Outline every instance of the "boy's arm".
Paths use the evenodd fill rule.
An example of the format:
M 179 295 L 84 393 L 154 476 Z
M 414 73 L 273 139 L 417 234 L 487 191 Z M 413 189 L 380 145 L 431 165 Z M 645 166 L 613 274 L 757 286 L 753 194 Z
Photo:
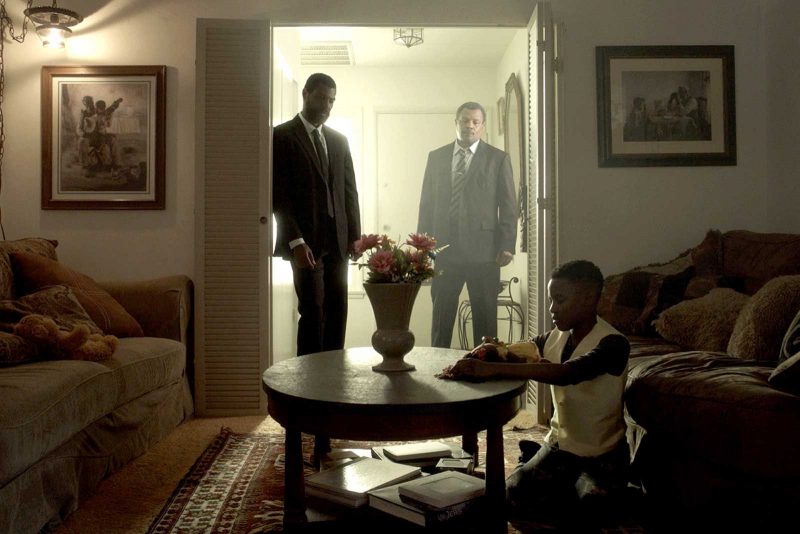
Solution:
M 487 362 L 471 358 L 460 360 L 454 365 L 450 372 L 454 379 L 527 379 L 555 385 L 564 385 L 569 383 L 569 377 L 572 371 L 568 365 L 552 363 L 546 360 L 535 363 L 513 363 Z

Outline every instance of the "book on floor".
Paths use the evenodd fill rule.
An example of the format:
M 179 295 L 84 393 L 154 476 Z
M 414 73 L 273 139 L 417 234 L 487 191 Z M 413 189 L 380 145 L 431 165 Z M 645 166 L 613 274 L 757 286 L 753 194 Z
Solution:
M 452 456 L 453 452 L 452 448 L 447 444 L 440 442 L 413 442 L 403 444 L 387 446 L 383 447 L 383 453 L 391 460 L 398 462 L 422 460 L 423 459 L 439 459 L 437 458 Z
M 427 507 L 413 504 L 402 499 L 399 493 L 400 486 L 404 484 L 415 484 L 420 483 L 434 475 L 422 477 L 406 482 L 374 490 L 368 492 L 369 506 L 388 514 L 427 528 L 458 518 L 479 509 L 483 501 L 481 497 L 466 500 L 444 508 L 435 510 Z
M 485 490 L 485 481 L 480 478 L 457 471 L 442 471 L 419 480 L 417 484 L 399 484 L 398 491 L 400 498 L 413 505 L 427 507 L 433 509 L 441 509 L 482 496 Z
M 353 508 L 357 508 L 368 503 L 367 491 L 410 480 L 421 475 L 421 469 L 417 467 L 370 458 L 360 457 L 347 464 L 338 465 L 332 468 L 311 474 L 305 480 L 306 494 Z

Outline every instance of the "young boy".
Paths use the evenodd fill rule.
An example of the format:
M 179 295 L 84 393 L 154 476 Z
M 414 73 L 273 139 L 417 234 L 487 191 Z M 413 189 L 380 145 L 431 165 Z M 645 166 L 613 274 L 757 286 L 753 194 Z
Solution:
M 597 305 L 603 285 L 603 274 L 592 262 L 579 260 L 561 265 L 552 272 L 548 286 L 551 314 L 556 328 L 532 339 L 543 358 L 538 363 L 492 363 L 474 359 L 460 359 L 448 374 L 457 379 L 522 378 L 550 384 L 553 406 L 550 430 L 541 449 L 533 442 L 521 442 L 522 461 L 506 481 L 508 502 L 512 510 L 522 510 L 555 512 L 577 498 L 588 504 L 597 496 L 626 486 L 629 456 L 625 433 L 622 398 L 630 349 L 627 339 L 597 315 Z

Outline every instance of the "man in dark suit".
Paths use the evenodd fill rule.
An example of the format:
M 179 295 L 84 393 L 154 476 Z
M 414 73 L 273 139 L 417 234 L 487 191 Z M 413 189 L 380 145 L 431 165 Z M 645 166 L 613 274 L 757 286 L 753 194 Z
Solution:
M 439 245 L 450 244 L 447 249 L 438 254 L 435 265 L 438 275 L 433 278 L 431 291 L 433 304 L 432 329 L 432 346 L 450 347 L 460 292 L 466 282 L 471 305 L 474 346 L 480 345 L 482 336 L 497 336 L 497 297 L 500 287 L 500 268 L 511 262 L 515 251 L 517 224 L 517 206 L 510 159 L 508 154 L 480 140 L 485 128 L 485 109 L 477 102 L 466 102 L 458 108 L 455 121 L 457 140 L 429 153 L 424 177 L 419 210 L 418 231 L 434 236 Z
M 291 261 L 300 317 L 297 336 L 297 356 L 316 352 L 340 349 L 344 346 L 347 312 L 347 287 L 348 255 L 353 256 L 353 244 L 360 236 L 360 213 L 352 159 L 347 139 L 341 134 L 322 124 L 328 119 L 336 97 L 336 84 L 330 76 L 319 73 L 309 76 L 302 92 L 304 109 L 293 120 L 275 127 L 273 135 L 273 210 L 277 223 L 277 236 L 274 254 Z

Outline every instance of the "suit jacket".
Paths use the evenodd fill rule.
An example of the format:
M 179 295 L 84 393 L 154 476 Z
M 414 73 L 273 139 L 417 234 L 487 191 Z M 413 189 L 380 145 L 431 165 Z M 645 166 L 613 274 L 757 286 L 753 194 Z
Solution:
M 518 212 L 510 159 L 508 154 L 480 140 L 470 163 L 463 192 L 465 209 L 459 215 L 458 223 L 461 235 L 467 242 L 457 243 L 452 235 L 449 213 L 452 179 L 453 142 L 429 153 L 423 183 L 419 210 L 418 231 L 427 233 L 436 238 L 438 245 L 451 244 L 450 254 L 459 254 L 467 261 L 485 262 L 495 260 L 499 251 L 515 252 Z
M 289 259 L 292 255 L 289 242 L 302 237 L 315 256 L 319 257 L 330 220 L 327 213 L 326 184 L 314 147 L 299 116 L 295 116 L 293 120 L 275 127 L 273 134 L 273 210 L 277 223 L 277 236 L 274 254 Z M 327 146 L 329 164 L 328 185 L 332 190 L 332 194 L 338 251 L 346 259 L 348 244 L 360 238 L 360 213 L 352 159 L 346 137 L 323 125 L 322 130 Z

